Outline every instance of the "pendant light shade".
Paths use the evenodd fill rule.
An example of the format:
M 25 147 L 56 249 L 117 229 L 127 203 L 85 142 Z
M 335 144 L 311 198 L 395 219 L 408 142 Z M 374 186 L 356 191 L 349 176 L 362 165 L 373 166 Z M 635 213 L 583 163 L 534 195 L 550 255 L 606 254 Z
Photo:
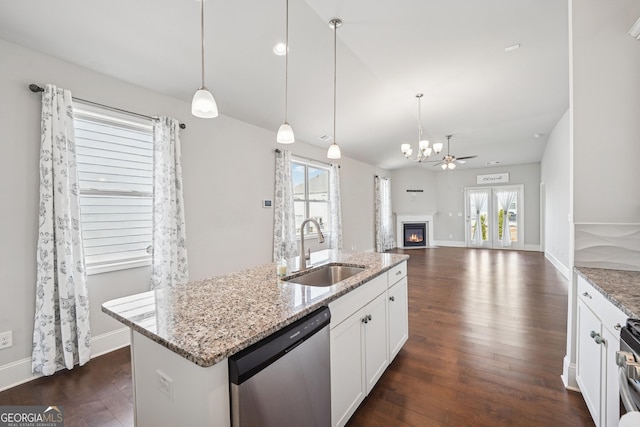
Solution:
M 204 118 L 214 118 L 218 116 L 218 110 L 216 102 L 211 93 L 207 89 L 203 87 L 196 91 L 192 100 L 192 114 L 197 117 Z
M 335 18 L 329 22 L 330 29 L 331 27 L 334 31 L 334 70 L 333 93 L 333 142 L 330 146 L 327 153 L 327 158 L 332 159 L 341 159 L 341 152 L 340 148 L 337 143 L 336 134 L 336 94 L 337 72 L 337 30 L 342 24 L 342 20 Z
M 291 126 L 285 121 L 279 128 L 277 134 L 277 142 L 283 144 L 290 144 L 295 142 L 294 132 Z
M 330 159 L 340 159 L 341 157 L 341 151 L 339 146 L 334 142 L 330 146 L 327 153 L 327 158 Z
M 195 93 L 192 100 L 192 108 L 191 110 L 193 115 L 200 118 L 214 118 L 218 116 L 218 109 L 217 104 L 212 94 L 205 86 L 204 47 L 204 0 L 201 0 L 201 86 Z
M 289 1 L 287 0 L 286 1 L 285 9 L 286 13 L 285 24 L 286 22 L 285 37 L 285 112 L 285 118 L 283 123 L 278 130 L 276 140 L 278 143 L 285 144 L 290 144 L 295 142 L 295 138 L 293 130 L 289 123 L 287 122 L 288 106 L 288 65 L 289 43 L 288 35 L 289 25 Z

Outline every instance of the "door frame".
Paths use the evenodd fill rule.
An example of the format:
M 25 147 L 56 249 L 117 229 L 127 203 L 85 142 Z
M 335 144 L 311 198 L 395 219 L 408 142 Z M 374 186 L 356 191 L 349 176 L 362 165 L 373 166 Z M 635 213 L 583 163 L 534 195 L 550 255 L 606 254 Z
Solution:
M 524 249 L 524 227 L 525 223 L 524 200 L 524 184 L 512 184 L 510 185 L 500 185 L 488 187 L 465 187 L 463 192 L 464 196 L 465 220 L 465 243 L 468 248 L 484 248 L 514 250 L 520 250 Z M 513 242 L 510 247 L 502 247 L 498 239 L 498 219 L 497 215 L 498 209 L 498 201 L 495 193 L 501 190 L 513 190 L 517 190 L 517 241 Z M 480 246 L 471 245 L 471 219 L 469 209 L 470 205 L 469 200 L 469 191 L 488 191 L 487 211 L 489 232 L 488 240 Z

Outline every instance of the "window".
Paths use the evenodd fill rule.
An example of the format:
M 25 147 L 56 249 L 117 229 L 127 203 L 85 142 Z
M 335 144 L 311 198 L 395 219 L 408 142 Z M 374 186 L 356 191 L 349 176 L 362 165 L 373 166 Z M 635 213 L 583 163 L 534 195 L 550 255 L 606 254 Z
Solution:
M 317 220 L 321 227 L 323 234 L 327 235 L 330 231 L 329 192 L 329 168 L 296 160 L 292 162 L 292 171 L 294 202 L 296 233 L 299 237 L 302 222 L 307 218 L 313 218 Z M 310 234 L 316 232 L 314 224 L 309 223 L 304 234 Z
M 142 266 L 151 264 L 150 247 L 152 243 L 153 139 L 153 129 L 151 120 L 134 118 L 91 106 L 75 103 L 74 108 L 74 121 L 80 192 L 81 218 L 83 230 L 83 241 L 87 273 L 91 274 Z

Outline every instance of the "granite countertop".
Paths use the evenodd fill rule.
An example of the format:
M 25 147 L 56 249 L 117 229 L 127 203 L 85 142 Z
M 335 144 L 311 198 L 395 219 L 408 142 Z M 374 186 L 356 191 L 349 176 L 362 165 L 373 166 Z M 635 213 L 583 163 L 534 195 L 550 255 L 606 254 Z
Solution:
M 574 267 L 575 271 L 604 296 L 631 318 L 640 318 L 640 271 L 630 271 L 580 267 Z
M 225 275 L 192 282 L 167 289 L 146 292 L 109 301 L 102 305 L 102 311 L 140 333 L 200 366 L 207 367 L 217 363 L 323 306 L 408 259 L 408 255 L 381 253 L 369 253 L 333 251 L 321 251 L 312 255 L 311 262 L 315 265 L 334 263 L 365 267 L 365 270 L 335 285 L 328 287 L 315 287 L 299 285 L 279 280 L 276 274 L 276 263 L 268 264 Z

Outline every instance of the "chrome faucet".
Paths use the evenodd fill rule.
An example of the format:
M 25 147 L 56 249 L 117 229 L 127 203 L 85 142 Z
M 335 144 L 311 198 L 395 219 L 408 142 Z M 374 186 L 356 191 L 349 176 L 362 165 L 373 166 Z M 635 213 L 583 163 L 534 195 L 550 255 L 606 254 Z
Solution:
M 310 259 L 310 248 L 308 252 L 309 253 L 305 253 L 305 245 L 304 241 L 305 235 L 305 228 L 308 222 L 312 222 L 316 226 L 317 230 L 318 239 L 318 243 L 324 243 L 324 237 L 321 231 L 319 223 L 314 218 L 308 218 L 303 221 L 300 230 L 300 251 L 299 260 L 300 258 L 299 267 L 299 271 L 305 270 L 307 268 L 306 261 Z

